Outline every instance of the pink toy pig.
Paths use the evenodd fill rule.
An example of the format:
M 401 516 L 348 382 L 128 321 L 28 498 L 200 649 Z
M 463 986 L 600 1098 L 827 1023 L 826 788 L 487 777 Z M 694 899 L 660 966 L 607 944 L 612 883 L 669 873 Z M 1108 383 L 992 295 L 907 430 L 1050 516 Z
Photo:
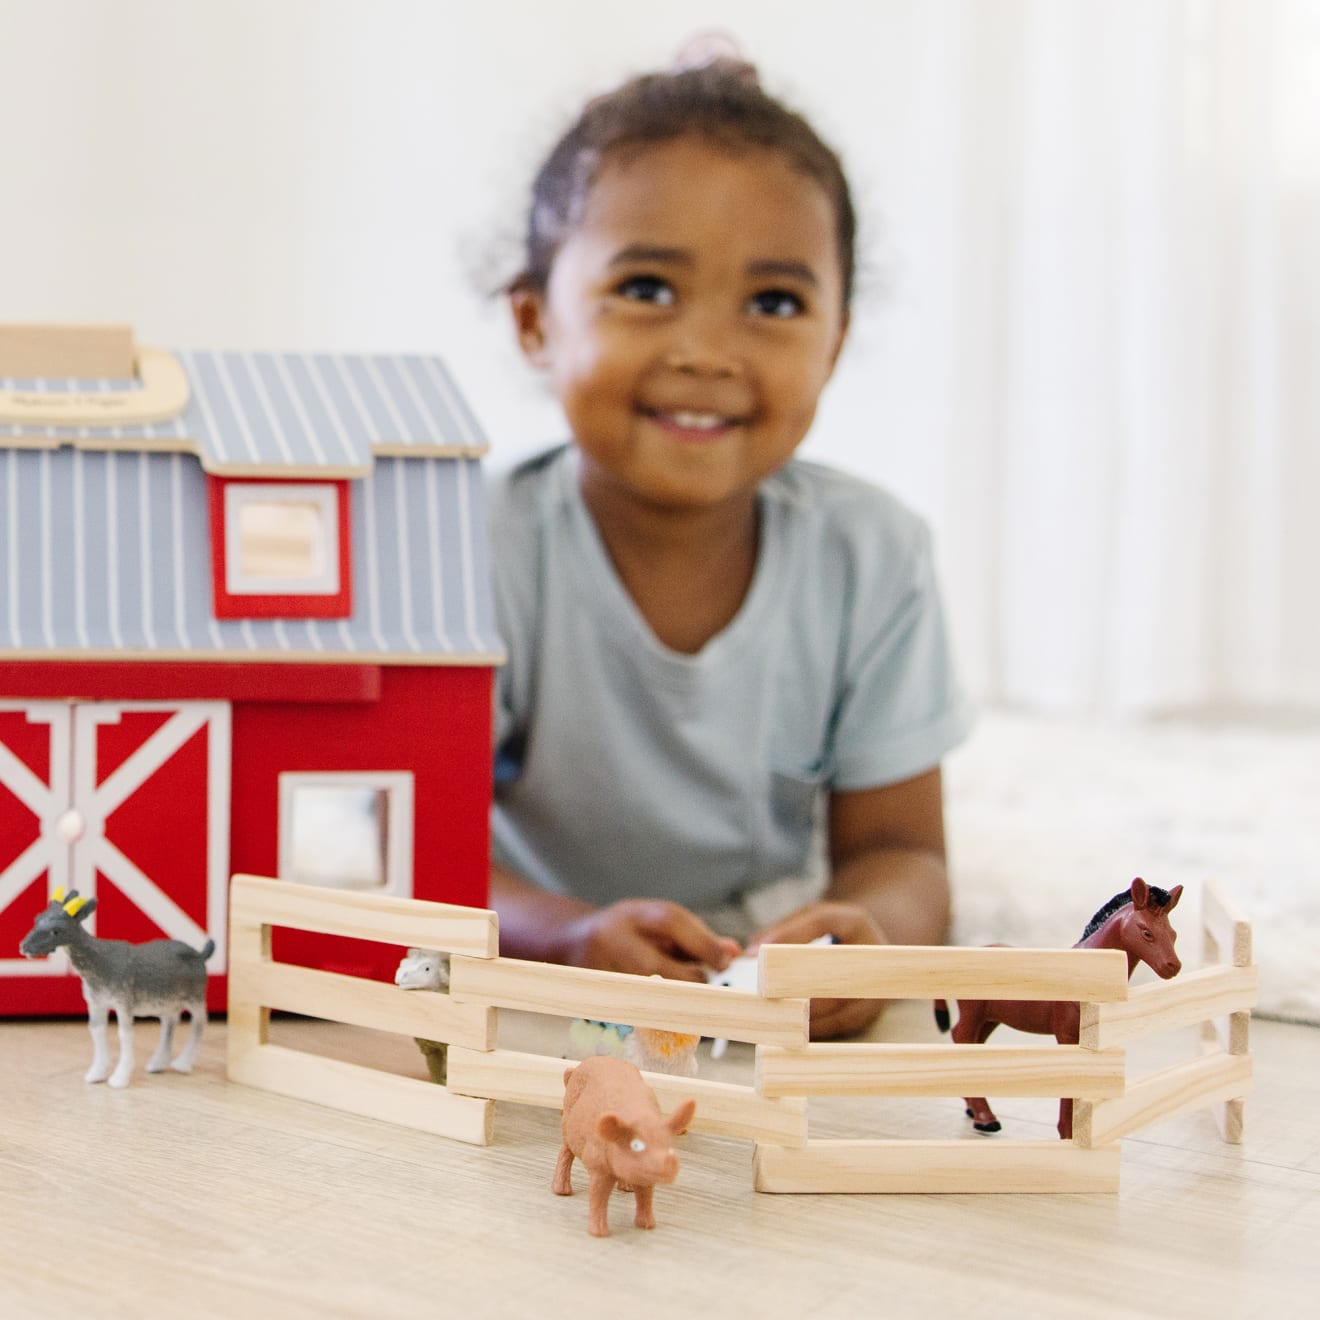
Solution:
M 589 1233 L 599 1237 L 608 1236 L 608 1200 L 615 1187 L 636 1193 L 635 1226 L 645 1229 L 655 1228 L 652 1200 L 654 1185 L 673 1183 L 678 1173 L 678 1160 L 672 1149 L 672 1138 L 685 1132 L 697 1107 L 694 1100 L 684 1101 L 666 1121 L 654 1096 L 635 1064 L 616 1058 L 598 1055 L 565 1071 L 566 1090 L 562 1119 L 563 1142 L 551 1187 L 557 1195 L 572 1195 L 571 1170 L 575 1155 L 589 1169 Z

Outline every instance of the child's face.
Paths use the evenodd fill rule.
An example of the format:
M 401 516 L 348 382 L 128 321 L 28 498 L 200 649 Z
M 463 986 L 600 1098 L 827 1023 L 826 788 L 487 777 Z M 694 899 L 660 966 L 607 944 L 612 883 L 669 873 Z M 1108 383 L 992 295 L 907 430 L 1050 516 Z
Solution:
M 530 359 L 547 368 L 584 460 L 584 478 L 651 505 L 692 508 L 739 498 L 787 461 L 806 434 L 847 328 L 832 203 L 823 188 L 772 149 L 748 148 L 731 153 L 691 136 L 606 158 L 586 200 L 583 218 L 556 255 L 546 291 L 513 295 L 520 340 Z

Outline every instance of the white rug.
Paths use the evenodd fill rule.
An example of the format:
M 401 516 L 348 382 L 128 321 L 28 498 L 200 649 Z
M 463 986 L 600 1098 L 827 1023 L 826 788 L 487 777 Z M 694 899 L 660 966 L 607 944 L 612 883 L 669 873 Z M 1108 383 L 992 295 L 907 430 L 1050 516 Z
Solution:
M 1090 724 L 986 711 L 968 742 L 945 761 L 949 846 L 955 893 L 954 942 L 972 945 L 996 942 L 1039 947 L 1071 946 L 1094 911 L 1138 875 L 1160 887 L 1187 886 L 1174 920 L 1185 968 L 1201 965 L 1199 922 L 1201 885 L 1216 879 L 1252 922 L 1255 959 L 1261 969 L 1260 1015 L 1320 1023 L 1320 722 L 1296 727 L 1160 722 L 1130 726 Z

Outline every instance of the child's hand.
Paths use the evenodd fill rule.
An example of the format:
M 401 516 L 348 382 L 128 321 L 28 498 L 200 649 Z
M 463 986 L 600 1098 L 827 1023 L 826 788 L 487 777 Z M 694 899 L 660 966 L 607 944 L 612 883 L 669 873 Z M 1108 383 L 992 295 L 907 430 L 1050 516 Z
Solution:
M 844 944 L 888 944 L 889 940 L 871 915 L 859 906 L 841 902 L 821 901 L 804 906 L 753 936 L 747 947 L 747 953 L 754 953 L 761 944 L 780 943 L 806 943 L 828 933 Z M 857 1034 L 872 1026 L 883 1008 L 885 1001 L 867 999 L 812 999 L 809 1031 L 812 1039 L 829 1039 Z
M 736 941 L 719 936 L 690 911 L 671 901 L 638 899 L 621 901 L 572 920 L 566 932 L 569 962 L 574 965 L 646 975 L 658 974 L 673 979 L 705 982 L 707 967 L 722 969 L 741 951 Z

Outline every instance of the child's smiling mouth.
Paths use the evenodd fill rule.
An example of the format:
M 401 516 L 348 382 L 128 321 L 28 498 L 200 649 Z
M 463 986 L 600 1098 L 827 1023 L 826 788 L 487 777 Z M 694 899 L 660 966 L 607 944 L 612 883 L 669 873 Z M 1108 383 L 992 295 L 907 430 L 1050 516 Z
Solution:
M 680 437 L 704 440 L 722 437 L 744 424 L 746 418 L 712 411 L 689 409 L 664 409 L 650 408 L 642 410 L 644 416 L 665 431 Z

